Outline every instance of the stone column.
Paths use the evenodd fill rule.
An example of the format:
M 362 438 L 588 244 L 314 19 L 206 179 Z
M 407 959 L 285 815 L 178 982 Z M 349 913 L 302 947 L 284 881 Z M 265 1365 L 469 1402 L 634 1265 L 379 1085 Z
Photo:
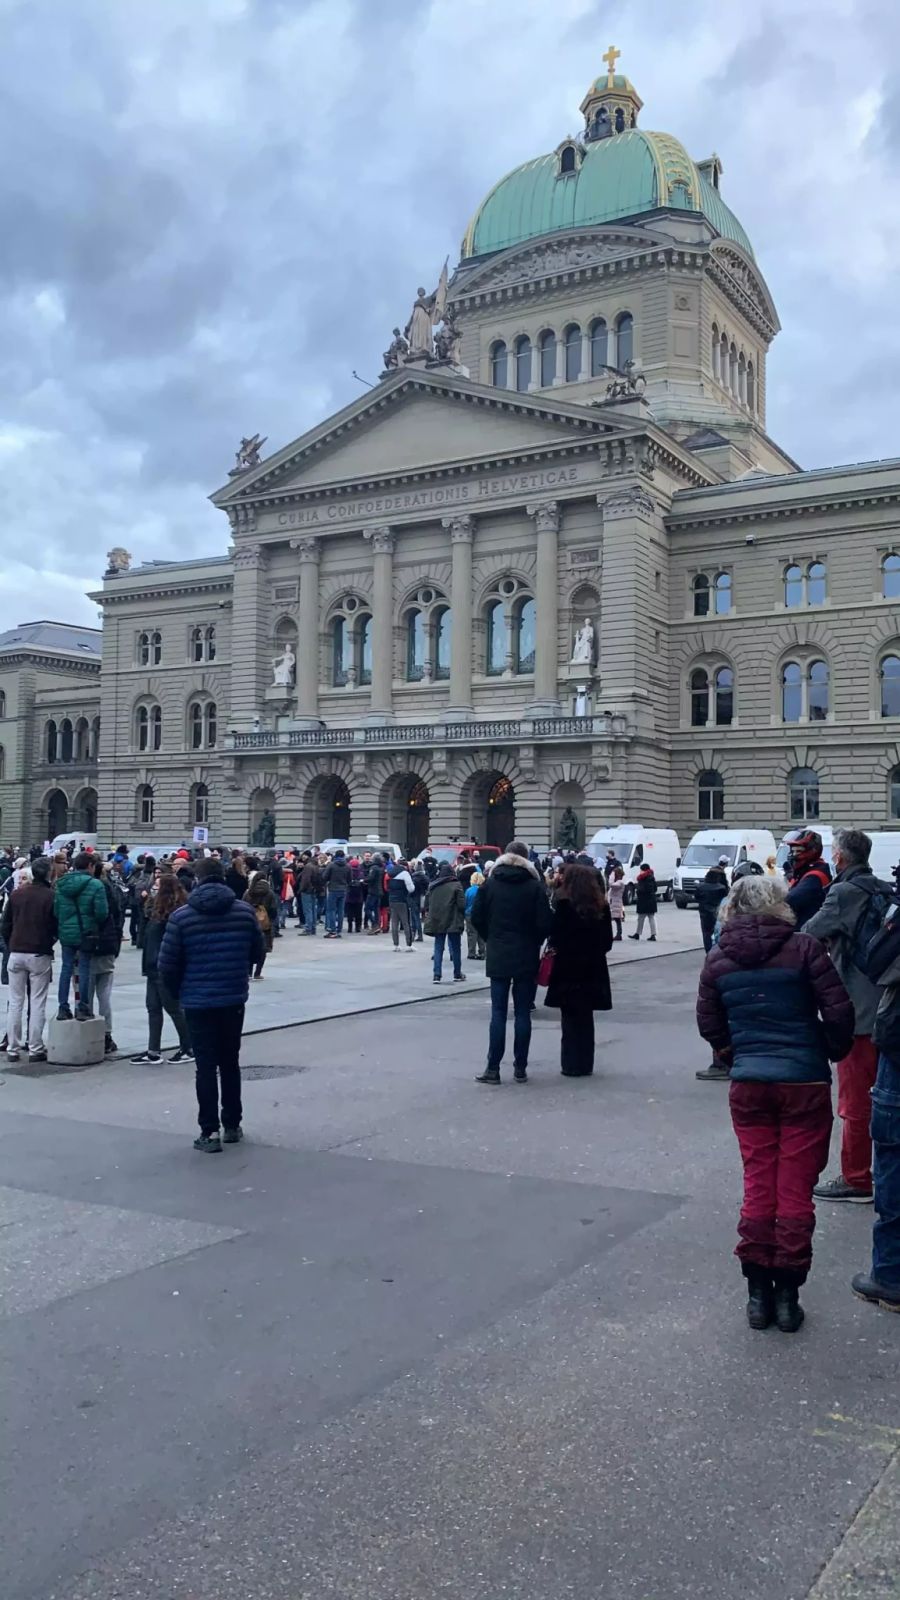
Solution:
M 473 631 L 472 594 L 473 540 L 475 520 L 469 513 L 442 519 L 442 527 L 450 532 L 452 560 L 451 595 L 451 651 L 449 703 L 444 713 L 444 720 L 463 721 L 473 717 L 472 694 L 472 635 Z
M 532 345 L 531 388 L 536 389 L 541 388 L 541 353 L 537 340 L 533 340 Z
M 318 703 L 320 660 L 319 637 L 319 577 L 320 541 L 312 536 L 292 541 L 292 547 L 298 551 L 300 568 L 298 661 L 296 686 L 297 696 L 297 721 L 308 721 L 311 726 L 317 726 L 319 719 Z
M 556 367 L 554 385 L 563 385 L 566 381 L 566 347 L 562 329 L 557 335 L 556 346 Z
M 254 718 L 263 714 L 265 690 L 272 678 L 270 659 L 266 656 L 268 609 L 266 591 L 266 553 L 257 542 L 238 544 L 233 556 L 232 656 L 230 722 L 241 731 L 250 731 Z
M 581 371 L 580 376 L 582 380 L 591 377 L 592 356 L 591 343 L 591 337 L 589 328 L 584 328 L 582 332 L 581 355 Z
M 369 714 L 366 721 L 381 724 L 394 720 L 392 703 L 394 638 L 393 617 L 393 555 L 395 544 L 393 533 L 388 527 L 363 529 L 363 537 L 371 541 L 373 554 L 372 677 Z
M 529 504 L 526 509 L 535 522 L 537 541 L 535 687 L 534 702 L 526 708 L 527 715 L 556 716 L 560 714 L 558 694 L 558 538 L 561 516 L 557 501 L 547 501 L 539 504 Z

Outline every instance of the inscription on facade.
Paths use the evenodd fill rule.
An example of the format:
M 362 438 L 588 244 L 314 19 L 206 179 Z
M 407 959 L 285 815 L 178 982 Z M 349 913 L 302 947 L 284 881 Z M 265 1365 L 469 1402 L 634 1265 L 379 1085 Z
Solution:
M 283 528 L 298 528 L 340 524 L 360 518 L 380 517 L 405 512 L 437 510 L 452 505 L 478 505 L 490 500 L 547 489 L 564 487 L 578 482 L 583 471 L 574 463 L 562 467 L 520 472 L 499 477 L 379 496 L 373 496 L 281 511 L 276 514 L 276 526 Z

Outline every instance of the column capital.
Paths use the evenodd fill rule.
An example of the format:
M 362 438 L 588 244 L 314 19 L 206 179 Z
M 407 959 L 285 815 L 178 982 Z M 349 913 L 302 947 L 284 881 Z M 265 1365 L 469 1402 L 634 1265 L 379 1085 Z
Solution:
M 321 542 L 319 538 L 312 536 L 290 539 L 290 548 L 298 552 L 301 561 L 318 561 L 321 553 Z
M 540 502 L 534 502 L 526 504 L 526 512 L 535 522 L 538 533 L 558 533 L 560 528 L 561 514 L 559 503 L 555 500 Z
M 264 565 L 264 552 L 260 545 L 255 543 L 238 546 L 234 551 L 232 558 L 235 569 L 247 569 L 254 570 Z
M 451 544 L 462 543 L 471 543 L 473 539 L 475 526 L 475 517 L 471 514 L 459 514 L 442 518 L 442 527 L 450 533 Z
M 392 529 L 387 526 L 375 526 L 362 529 L 364 539 L 371 542 L 374 554 L 393 554 L 395 547 L 395 537 Z
M 596 497 L 598 506 L 606 517 L 626 517 L 638 514 L 649 518 L 655 514 L 656 508 L 652 497 L 640 486 L 624 486 L 610 491 L 599 491 Z

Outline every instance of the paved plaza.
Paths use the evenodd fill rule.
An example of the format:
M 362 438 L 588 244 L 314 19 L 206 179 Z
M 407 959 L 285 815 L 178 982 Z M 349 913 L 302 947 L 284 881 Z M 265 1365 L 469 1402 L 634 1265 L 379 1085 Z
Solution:
M 590 1081 L 559 1077 L 557 1020 L 537 1011 L 529 1086 L 482 1089 L 472 1081 L 484 1058 L 488 996 L 473 984 L 415 1003 L 255 1034 L 246 1042 L 245 1145 L 212 1158 L 194 1154 L 191 1071 L 171 1065 L 151 1072 L 114 1062 L 76 1073 L 4 1073 L 0 1208 L 3 1600 L 475 1600 L 853 1600 L 896 1593 L 900 1515 L 900 1324 L 851 1297 L 847 1278 L 867 1261 L 871 1211 L 822 1209 L 806 1327 L 796 1339 L 748 1331 L 732 1246 L 741 1176 L 722 1085 L 697 1084 L 692 1070 L 706 1059 L 693 1027 L 697 952 L 624 962 L 613 974 L 615 1010 L 598 1021 L 598 1071 Z M 402 982 L 407 960 L 380 949 L 364 957 Z M 309 956 L 322 973 L 329 948 Z

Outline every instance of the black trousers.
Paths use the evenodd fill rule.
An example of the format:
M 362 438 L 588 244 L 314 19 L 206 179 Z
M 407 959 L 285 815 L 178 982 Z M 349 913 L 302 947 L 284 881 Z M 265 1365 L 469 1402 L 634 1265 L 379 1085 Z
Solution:
M 241 1083 L 239 1056 L 245 1007 L 241 1005 L 223 1007 L 186 1010 L 196 1069 L 196 1089 L 199 1112 L 198 1119 L 202 1135 L 209 1135 L 219 1131 L 219 1088 L 221 1082 L 221 1121 L 225 1129 L 238 1128 L 242 1120 Z
M 146 1007 L 148 1014 L 149 1031 L 148 1050 L 154 1053 L 160 1053 L 164 1012 L 170 1016 L 178 1034 L 179 1046 L 182 1050 L 190 1049 L 190 1039 L 185 1015 L 177 998 L 173 997 L 160 979 L 156 971 L 147 975 L 146 986 Z
M 589 1075 L 593 1073 L 595 1040 L 593 1011 L 585 1009 L 563 1009 L 561 1011 L 561 1070 L 564 1075 L 574 1076 Z
M 360 932 L 362 928 L 363 907 L 362 902 L 350 904 L 345 902 L 345 912 L 348 932 Z

